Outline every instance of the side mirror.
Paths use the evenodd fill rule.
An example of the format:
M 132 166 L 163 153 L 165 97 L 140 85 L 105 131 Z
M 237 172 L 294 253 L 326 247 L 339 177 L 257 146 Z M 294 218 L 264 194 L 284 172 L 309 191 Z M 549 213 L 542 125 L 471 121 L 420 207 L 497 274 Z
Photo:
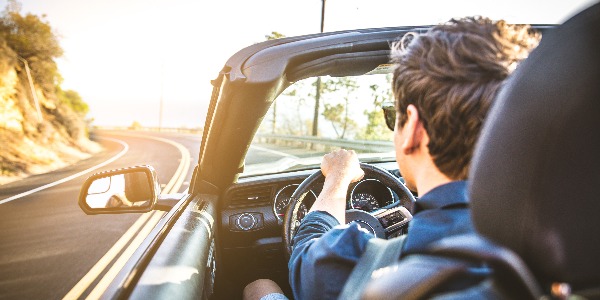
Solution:
M 156 204 L 160 193 L 160 187 L 155 169 L 150 166 L 136 166 L 134 167 L 106 171 L 94 174 L 86 180 L 81 189 L 79 197 L 79 205 L 86 214 L 108 214 L 132 212 L 147 212 L 152 210 Z

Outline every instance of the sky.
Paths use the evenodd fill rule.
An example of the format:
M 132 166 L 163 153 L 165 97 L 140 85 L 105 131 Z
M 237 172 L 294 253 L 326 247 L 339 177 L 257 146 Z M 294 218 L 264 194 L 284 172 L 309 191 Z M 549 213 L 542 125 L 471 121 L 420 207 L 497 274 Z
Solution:
M 135 121 L 149 127 L 159 126 L 161 98 L 163 102 L 162 127 L 203 127 L 212 88 L 210 81 L 216 77 L 228 58 L 242 48 L 265 40 L 265 36 L 275 30 L 287 36 L 310 34 L 319 32 L 322 0 L 211 0 L 21 0 L 22 12 L 43 15 L 59 36 L 65 55 L 57 61 L 63 79 L 62 88 L 76 90 L 90 106 L 88 117 L 93 118 L 93 124 L 107 126 L 129 126 Z M 597 0 L 469 0 L 412 0 L 326 0 L 325 31 L 394 26 L 436 24 L 454 17 L 481 15 L 514 23 L 560 23 Z M 0 0 L 0 4 L 4 9 L 7 0 Z

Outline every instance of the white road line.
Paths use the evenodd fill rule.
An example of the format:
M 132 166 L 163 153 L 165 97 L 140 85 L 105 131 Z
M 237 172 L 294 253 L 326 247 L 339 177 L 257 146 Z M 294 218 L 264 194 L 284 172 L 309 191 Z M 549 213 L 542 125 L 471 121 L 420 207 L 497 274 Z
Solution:
M 274 154 L 286 157 L 299 158 L 295 156 L 290 154 L 274 150 L 258 146 L 252 145 L 250 147 L 260 151 L 268 152 Z
M 87 299 L 97 299 L 106 289 L 136 250 L 160 220 L 164 214 L 163 212 L 154 211 L 142 215 L 140 219 L 144 218 L 145 225 L 140 229 L 137 235 L 121 255 L 115 262 L 88 296 Z M 137 228 L 133 229 L 138 222 L 137 222 L 126 232 L 122 238 L 125 242 L 118 241 L 92 268 L 67 294 L 63 299 L 75 299 L 81 296 L 118 255 L 132 238 L 132 235 L 128 232 L 138 232 Z M 164 193 L 176 193 L 180 188 L 189 170 L 190 162 L 190 154 L 188 150 L 180 144 L 166 139 L 156 137 L 125 134 L 119 134 L 117 135 L 129 136 L 152 139 L 170 144 L 176 147 L 180 152 L 182 156 L 180 163 L 174 175 L 167 184 L 164 189 Z M 153 217 L 147 222 L 145 222 L 149 216 Z
M 190 154 L 188 150 L 180 144 L 166 139 L 155 137 L 148 137 L 150 138 L 170 144 L 178 148 L 181 153 L 182 157 L 179 165 L 175 175 L 179 175 L 173 177 L 165 187 L 165 193 L 176 193 L 181 186 L 186 176 L 189 169 L 190 163 Z
M 170 192 L 168 193 L 177 193 L 180 188 L 183 184 L 191 163 L 190 157 L 188 155 L 187 158 L 184 163 L 185 165 L 184 169 L 183 167 L 184 172 L 181 172 L 179 177 L 177 181 L 174 186 L 174 189 Z
M 182 156 L 180 163 L 174 175 L 171 179 L 165 186 L 163 189 L 164 193 L 176 193 L 180 187 L 187 174 L 189 168 L 190 162 L 190 155 L 189 150 L 180 144 L 167 139 L 158 137 L 150 136 L 143 136 L 127 133 L 110 133 L 117 135 L 133 137 L 151 139 L 166 143 L 171 145 L 177 148 L 180 152 Z M 181 172 L 184 170 L 185 168 L 185 172 Z
M 104 139 L 113 141 L 118 143 L 122 145 L 124 149 L 116 155 L 108 160 L 102 163 L 97 165 L 75 174 L 62 179 L 39 187 L 19 194 L 2 200 L 0 200 L 0 205 L 7 203 L 32 194 L 39 191 L 46 189 L 71 180 L 81 176 L 92 171 L 107 165 L 113 162 L 124 155 L 129 149 L 129 145 L 122 141 L 110 138 L 102 138 Z

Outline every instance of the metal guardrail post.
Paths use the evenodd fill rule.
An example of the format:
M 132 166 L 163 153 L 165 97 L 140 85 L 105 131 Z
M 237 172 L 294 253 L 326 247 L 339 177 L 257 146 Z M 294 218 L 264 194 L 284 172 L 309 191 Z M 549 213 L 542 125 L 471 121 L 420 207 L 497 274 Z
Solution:
M 279 141 L 291 143 L 299 143 L 306 147 L 310 146 L 311 147 L 318 145 L 323 146 L 326 150 L 330 150 L 331 147 L 337 147 L 356 150 L 358 151 L 373 152 L 379 152 L 394 151 L 394 146 L 392 141 L 376 141 L 356 140 L 334 139 L 304 136 L 276 135 L 268 135 L 258 134 L 259 141 L 264 140 L 268 143 L 271 141 Z

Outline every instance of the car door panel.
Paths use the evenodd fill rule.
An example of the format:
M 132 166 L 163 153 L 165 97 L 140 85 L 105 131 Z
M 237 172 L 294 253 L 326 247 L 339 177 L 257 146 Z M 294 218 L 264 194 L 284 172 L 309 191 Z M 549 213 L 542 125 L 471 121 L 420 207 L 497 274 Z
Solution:
M 200 299 L 207 299 L 212 292 L 212 288 L 214 281 L 214 233 L 216 196 L 208 194 L 200 194 L 194 197 L 170 230 L 151 259 L 136 285 L 129 298 L 134 299 L 163 298 L 185 299 L 189 298 Z

